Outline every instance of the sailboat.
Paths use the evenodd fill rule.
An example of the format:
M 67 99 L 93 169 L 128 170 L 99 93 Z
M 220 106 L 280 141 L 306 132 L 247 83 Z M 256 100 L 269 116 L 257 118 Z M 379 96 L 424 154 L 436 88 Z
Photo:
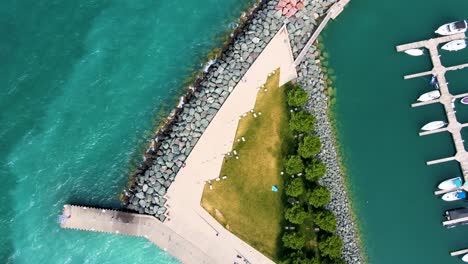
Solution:
M 410 50 L 405 50 L 404 52 L 412 56 L 420 56 L 424 54 L 424 53 L 423 49 L 408 49 Z
M 454 40 L 447 43 L 440 48 L 449 51 L 457 51 L 465 48 L 466 46 L 466 42 L 464 39 L 460 39 L 458 40 Z
M 433 90 L 435 91 L 428 92 L 421 95 L 417 100 L 418 101 L 423 102 L 433 100 L 439 98 L 441 95 L 439 91 L 437 90 Z
M 447 124 L 443 121 L 433 121 L 423 126 L 421 129 L 422 130 L 428 131 L 437 129 L 441 128 Z

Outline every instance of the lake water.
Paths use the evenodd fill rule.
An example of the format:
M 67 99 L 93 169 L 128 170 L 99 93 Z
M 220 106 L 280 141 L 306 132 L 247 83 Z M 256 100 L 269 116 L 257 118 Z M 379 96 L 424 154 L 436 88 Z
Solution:
M 337 102 L 335 108 L 339 136 L 357 218 L 360 224 L 365 250 L 370 263 L 385 264 L 443 263 L 448 264 L 462 263 L 460 259 L 448 256 L 450 251 L 468 247 L 468 225 L 448 230 L 441 226 L 444 210 L 468 205 L 466 202 L 448 203 L 432 194 L 441 180 L 462 175 L 458 163 L 452 162 L 430 166 L 425 165 L 425 161 L 452 156 L 455 150 L 449 133 L 441 133 L 423 137 L 418 136 L 419 128 L 426 123 L 435 120 L 445 120 L 445 114 L 440 104 L 414 108 L 409 107 L 420 94 L 432 90 L 428 85 L 430 76 L 403 81 L 403 75 L 430 70 L 431 64 L 428 56 L 412 57 L 395 51 L 396 45 L 432 38 L 433 32 L 440 24 L 468 18 L 468 1 L 460 0 L 438 1 L 432 0 L 396 1 L 379 1 L 357 0 L 351 2 L 338 19 L 327 26 L 325 33 L 324 44 L 330 56 L 330 67 L 334 69 Z M 450 91 L 454 94 L 468 92 L 468 70 L 447 73 Z M 447 66 L 468 62 L 468 49 L 457 52 L 441 52 L 442 63 Z M 468 106 L 457 103 L 457 117 L 460 122 L 468 122 Z M 468 132 L 466 128 L 463 132 L 467 140 Z
M 118 195 L 126 184 L 129 171 L 141 159 L 142 147 L 157 122 L 157 112 L 166 111 L 175 105 L 187 77 L 205 61 L 208 52 L 221 44 L 220 39 L 230 28 L 248 4 L 248 0 L 166 1 L 116 1 L 5 0 L 0 3 L 0 177 L 2 185 L 0 199 L 0 263 L 100 263 L 177 263 L 174 259 L 144 239 L 59 229 L 56 219 L 64 203 L 70 203 L 111 207 L 119 207 Z

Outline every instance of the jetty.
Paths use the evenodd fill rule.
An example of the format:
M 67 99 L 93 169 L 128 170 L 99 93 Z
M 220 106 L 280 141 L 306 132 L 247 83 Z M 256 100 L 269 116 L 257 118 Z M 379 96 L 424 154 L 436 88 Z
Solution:
M 257 57 L 237 83 L 205 129 L 191 151 L 165 194 L 161 194 L 164 199 L 164 212 L 159 220 L 155 216 L 106 209 L 66 204 L 59 218 L 61 228 L 134 236 L 147 239 L 176 258 L 183 263 L 250 263 L 273 264 L 273 261 L 232 233 L 201 207 L 200 203 L 205 184 L 211 180 L 219 179 L 219 174 L 225 154 L 231 151 L 238 125 L 239 119 L 254 108 L 257 95 L 269 76 L 279 69 L 280 77 L 279 84 L 280 86 L 298 77 L 296 68 L 306 55 L 309 49 L 330 19 L 335 19 L 350 0 L 340 0 L 329 9 L 325 18 L 314 32 L 297 58 L 294 58 L 286 25 L 283 25 Z
M 164 197 L 167 201 L 164 206 L 167 210 L 164 215 L 166 220 L 162 222 L 153 216 L 121 212 L 110 210 L 67 205 L 60 217 L 61 227 L 72 229 L 128 235 L 146 238 L 159 247 L 165 250 L 183 263 L 250 263 L 273 264 L 273 261 L 233 234 L 203 209 L 200 203 L 206 181 L 218 179 L 225 154 L 231 150 L 240 117 L 254 108 L 257 95 L 261 87 L 273 72 L 280 68 L 280 86 L 297 78 L 297 74 L 287 29 L 284 25 L 268 44 L 235 87 L 206 129 L 185 161 L 186 165 L 178 171 L 177 176 Z
M 179 260 L 183 263 L 216 263 L 215 261 L 196 246 L 173 231 L 156 218 L 152 216 L 106 209 L 71 205 L 65 204 L 62 213 L 59 217 L 59 221 L 61 228 L 116 234 L 140 237 L 147 239 Z
M 451 161 L 457 161 L 460 165 L 464 179 L 468 182 L 468 154 L 464 146 L 464 141 L 461 134 L 461 130 L 465 127 L 468 127 L 467 123 L 463 124 L 457 121 L 454 100 L 468 95 L 468 93 L 453 95 L 450 93 L 445 75 L 446 72 L 463 69 L 468 67 L 468 63 L 449 67 L 444 67 L 441 62 L 438 50 L 438 46 L 443 43 L 455 40 L 467 38 L 464 33 L 460 33 L 452 35 L 446 36 L 431 39 L 397 46 L 396 48 L 398 52 L 402 52 L 406 50 L 424 48 L 428 49 L 433 66 L 432 70 L 403 76 L 405 80 L 428 75 L 436 76 L 438 86 L 441 96 L 437 99 L 425 102 L 420 102 L 410 105 L 416 107 L 437 103 L 441 103 L 443 105 L 448 123 L 446 127 L 430 131 L 422 132 L 418 135 L 423 136 L 443 132 L 448 132 L 452 135 L 452 139 L 455 146 L 456 151 L 455 156 L 429 161 L 425 164 L 430 165 Z M 448 226 L 468 221 L 468 217 L 445 221 L 442 226 Z M 459 189 L 468 191 L 468 186 L 464 185 L 462 187 L 449 190 L 438 190 L 433 193 L 438 195 L 457 190 Z M 468 253 L 468 249 L 455 251 L 450 253 L 451 256 L 456 256 Z

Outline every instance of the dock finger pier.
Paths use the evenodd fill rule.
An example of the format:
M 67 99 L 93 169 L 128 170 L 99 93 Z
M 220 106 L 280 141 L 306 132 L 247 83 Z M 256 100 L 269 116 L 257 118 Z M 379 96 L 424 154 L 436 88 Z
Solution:
M 453 95 L 449 92 L 448 83 L 444 73 L 448 72 L 463 69 L 468 67 L 468 63 L 449 67 L 443 66 L 440 57 L 438 46 L 441 44 L 456 40 L 461 40 L 466 38 L 465 33 L 455 34 L 397 46 L 396 49 L 399 52 L 404 52 L 409 50 L 422 49 L 427 49 L 433 66 L 432 70 L 408 75 L 404 76 L 404 79 L 410 79 L 430 75 L 435 82 L 435 86 L 439 89 L 440 94 L 439 98 L 412 104 L 412 108 L 432 104 L 439 103 L 443 105 L 447 119 L 447 123 L 445 127 L 424 131 L 419 133 L 420 137 L 436 133 L 445 132 L 450 132 L 456 152 L 454 156 L 429 161 L 425 164 L 431 165 L 449 161 L 456 161 L 460 164 L 461 172 L 466 183 L 468 180 L 468 155 L 463 142 L 461 131 L 464 127 L 468 127 L 468 123 L 460 123 L 457 119 L 454 103 L 456 99 L 462 98 L 468 96 L 468 93 Z M 459 190 L 468 191 L 468 185 L 464 185 L 450 189 L 438 190 L 433 193 L 439 195 Z M 468 222 L 468 217 L 462 217 L 457 219 L 444 221 L 442 225 L 448 227 L 464 222 Z M 463 255 L 468 253 L 468 249 L 455 251 L 450 253 L 451 256 L 456 256 Z

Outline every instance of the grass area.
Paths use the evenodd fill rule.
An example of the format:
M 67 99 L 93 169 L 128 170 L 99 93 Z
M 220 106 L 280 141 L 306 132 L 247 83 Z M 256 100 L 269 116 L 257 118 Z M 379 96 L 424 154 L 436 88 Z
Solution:
M 309 218 L 305 220 L 303 224 L 298 226 L 298 233 L 302 234 L 305 238 L 306 243 L 304 247 L 306 250 L 316 252 L 316 254 L 318 254 L 317 249 L 317 236 L 315 232 L 314 231 L 315 226 L 311 218 Z
M 214 217 L 230 231 L 273 260 L 277 260 L 281 244 L 282 225 L 284 220 L 283 186 L 284 182 L 280 174 L 282 167 L 282 158 L 288 153 L 295 149 L 294 139 L 288 128 L 289 111 L 286 102 L 286 92 L 284 87 L 279 87 L 279 69 L 267 81 L 264 88 L 268 91 L 260 89 L 257 95 L 254 111 L 257 117 L 250 113 L 239 121 L 233 148 L 237 153 L 239 158 L 226 156 L 221 171 L 220 175 L 229 177 L 225 180 L 212 182 L 212 190 L 206 184 L 202 199 L 202 206 Z M 271 189 L 275 184 L 280 190 L 274 193 Z M 236 141 L 244 137 L 245 141 Z

